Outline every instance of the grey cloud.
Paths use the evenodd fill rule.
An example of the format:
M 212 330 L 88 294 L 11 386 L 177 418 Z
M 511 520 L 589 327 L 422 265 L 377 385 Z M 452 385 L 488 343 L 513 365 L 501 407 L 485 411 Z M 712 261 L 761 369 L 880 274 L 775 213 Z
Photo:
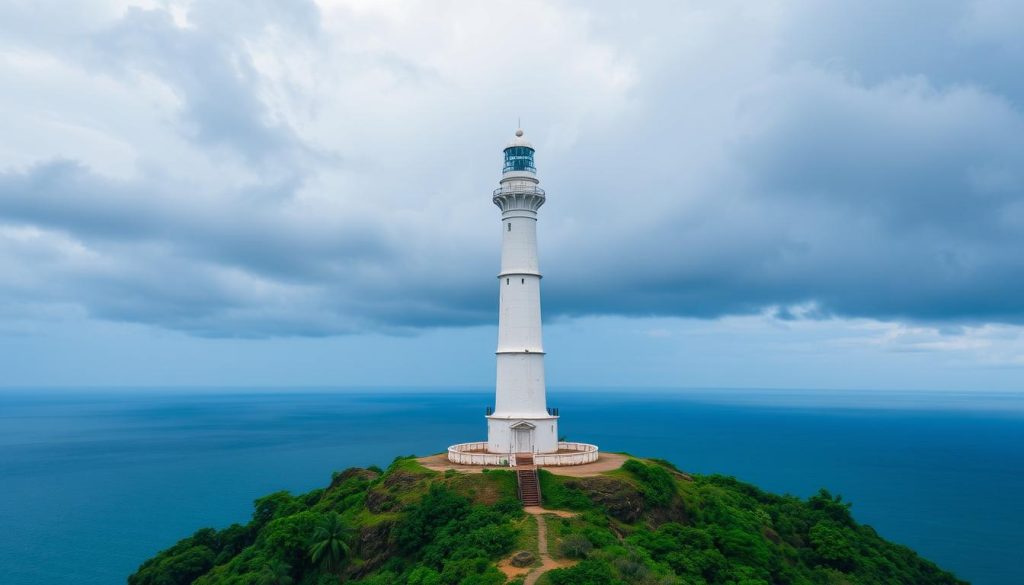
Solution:
M 59 250 L 45 249 L 50 262 L 30 268 L 39 274 L 48 300 L 81 304 L 93 317 L 150 323 L 203 335 L 251 336 L 274 335 L 327 335 L 375 328 L 396 332 L 423 326 L 478 323 L 486 314 L 471 283 L 449 286 L 459 276 L 434 276 L 430 264 L 418 266 L 402 257 L 401 242 L 387 238 L 385 226 L 364 224 L 359 218 L 337 217 L 325 224 L 312 217 L 286 214 L 287 198 L 263 202 L 258 210 L 238 214 L 247 202 L 244 192 L 226 200 L 213 198 L 201 209 L 174 206 L 174 193 L 164 193 L 156 186 L 103 179 L 76 163 L 58 160 L 26 171 L 0 174 L 0 224 L 28 224 L 65 234 L 85 244 L 91 261 L 62 257 Z M 18 252 L 25 263 L 42 253 L 23 246 Z
M 608 35 L 611 49 L 636 58 L 638 70 L 620 109 L 582 125 L 570 148 L 545 148 L 569 111 L 542 112 L 531 131 L 549 201 L 541 213 L 540 236 L 546 318 L 599 314 L 717 316 L 770 310 L 781 319 L 853 316 L 933 322 L 945 327 L 978 322 L 1024 323 L 1024 120 L 1016 78 L 1024 56 L 963 35 L 970 14 L 951 5 L 893 16 L 869 38 L 859 33 L 878 19 L 869 9 L 822 15 L 812 6 L 779 15 L 777 29 L 734 16 L 728 7 L 707 20 L 708 33 L 694 45 L 678 42 L 674 32 L 695 13 L 673 6 L 621 21 Z M 182 118 L 199 152 L 236 151 L 259 180 L 208 184 L 188 179 L 188 168 L 169 184 L 150 174 L 117 179 L 101 175 L 85 163 L 57 159 L 0 173 L 0 226 L 34 226 L 82 245 L 85 257 L 57 249 L 35 269 L 43 282 L 1 293 L 75 304 L 99 318 L 147 323 L 207 336 L 330 335 L 372 330 L 401 334 L 427 327 L 492 323 L 496 304 L 497 220 L 486 195 L 499 170 L 498 152 L 480 154 L 480 145 L 460 135 L 381 129 L 386 145 L 366 144 L 365 151 L 412 161 L 407 177 L 377 170 L 372 159 L 358 175 L 330 159 L 320 156 L 300 132 L 275 117 L 261 94 L 261 74 L 240 47 L 270 27 L 283 27 L 300 39 L 324 36 L 315 8 L 279 12 L 269 3 L 248 10 L 231 3 L 199 4 L 191 16 L 193 28 L 179 28 L 165 11 L 129 10 L 117 23 L 90 35 L 91 67 L 121 76 L 156 75 L 182 96 Z M 443 108 L 452 128 L 466 128 L 458 107 L 463 89 L 452 87 Z M 11 246 L 5 259 L 18 269 L 32 271 L 30 250 Z M 387 49 L 383 53 L 419 68 L 414 56 Z M 878 43 L 927 49 L 879 53 Z M 1007 68 L 981 63 L 988 55 Z M 379 108 L 397 107 L 382 95 Z M 415 83 L 417 93 L 434 87 Z
M 284 28 L 297 37 L 315 37 L 317 26 L 316 6 L 304 2 L 290 3 L 287 9 L 267 2 L 244 3 L 210 2 L 198 4 L 190 14 L 190 27 L 178 26 L 167 11 L 131 8 L 112 26 L 92 36 L 89 41 L 95 67 L 129 75 L 152 74 L 171 85 L 183 101 L 183 131 L 198 143 L 228 148 L 255 164 L 286 168 L 302 165 L 306 147 L 285 122 L 274 118 L 260 97 L 259 78 L 248 55 L 242 49 L 246 37 L 262 35 L 275 28 Z
M 708 167 L 703 152 L 687 152 L 684 136 L 693 135 L 693 118 L 661 101 L 686 95 L 683 88 L 660 85 L 640 105 L 662 113 L 657 125 L 630 129 L 671 156 L 664 169 L 631 174 L 602 153 L 622 154 L 605 142 L 579 154 L 597 161 L 597 182 L 618 197 L 594 197 L 601 187 L 587 185 L 586 198 L 611 221 L 593 227 L 606 237 L 592 239 L 585 255 L 598 270 L 579 269 L 582 263 L 559 258 L 570 269 L 569 282 L 547 278 L 546 310 L 570 314 L 697 315 L 706 317 L 760 311 L 777 305 L 815 304 L 818 314 L 935 321 L 1024 321 L 1024 240 L 1020 212 L 1024 197 L 1024 122 L 1018 105 L 1007 98 L 967 84 L 938 89 L 919 77 L 899 78 L 875 86 L 843 74 L 799 64 L 782 68 L 749 87 L 740 86 L 716 127 L 727 129 L 725 136 L 693 136 L 725 146 L 724 155 Z M 635 209 L 646 205 L 665 211 L 664 217 L 646 221 L 645 230 L 622 234 L 616 222 L 628 222 Z M 614 184 L 614 175 L 622 170 L 629 180 Z M 625 211 L 607 215 L 608 206 Z
M 779 47 L 778 58 L 785 62 L 816 62 L 855 75 L 866 84 L 873 85 L 904 76 L 922 76 L 941 86 L 954 86 L 968 82 L 1009 97 L 1017 103 L 1024 98 L 1024 77 L 1007 73 L 1019 67 L 1023 52 L 1019 35 L 1008 32 L 1024 17 L 1019 3 L 996 0 L 909 2 L 894 3 L 881 0 L 868 0 L 837 5 L 808 1 L 794 3 L 780 33 L 787 36 L 787 42 Z
M 102 178 L 74 161 L 59 160 L 40 164 L 23 172 L 0 173 L 0 217 L 61 230 L 82 237 L 87 241 L 160 242 L 173 246 L 178 254 L 202 260 L 213 260 L 229 265 L 258 267 L 258 271 L 285 281 L 319 279 L 329 275 L 331 265 L 344 269 L 357 261 L 382 262 L 392 257 L 396 250 L 370 227 L 343 215 L 326 222 L 305 222 L 284 212 L 295 185 L 276 185 L 274 198 L 252 198 L 250 189 L 226 193 L 210 193 L 209 197 L 186 202 L 172 188 L 146 182 L 120 181 Z
M 969 230 L 972 221 L 989 230 L 1005 210 L 1024 190 L 1024 172 L 1021 165 L 1024 148 L 1024 121 L 1006 100 L 968 87 L 939 92 L 914 78 L 874 87 L 855 86 L 831 76 L 797 74 L 786 78 L 787 87 L 758 98 L 770 108 L 746 114 L 772 122 L 738 148 L 737 159 L 751 175 L 763 198 L 794 197 L 822 200 L 831 205 L 849 205 L 849 211 L 869 213 L 904 229 L 937 223 Z

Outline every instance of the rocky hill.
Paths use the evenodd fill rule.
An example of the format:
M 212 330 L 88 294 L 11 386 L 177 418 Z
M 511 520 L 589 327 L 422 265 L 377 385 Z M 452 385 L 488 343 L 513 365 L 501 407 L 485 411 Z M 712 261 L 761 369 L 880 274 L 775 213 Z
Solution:
M 628 459 L 621 467 L 594 477 L 563 477 L 540 471 L 543 509 L 524 510 L 516 498 L 516 477 L 508 470 L 494 469 L 479 473 L 429 470 L 412 457 L 398 458 L 387 470 L 354 468 L 335 474 L 329 486 L 299 496 L 280 491 L 257 500 L 251 522 L 218 530 L 206 527 L 142 564 L 128 580 L 129 585 L 318 585 L 345 583 L 371 585 L 494 585 L 516 583 L 549 585 L 690 584 L 768 585 L 779 584 L 964 584 L 906 547 L 886 542 L 871 527 L 855 522 L 848 503 L 824 490 L 807 499 L 770 494 L 729 477 L 689 475 L 660 460 Z

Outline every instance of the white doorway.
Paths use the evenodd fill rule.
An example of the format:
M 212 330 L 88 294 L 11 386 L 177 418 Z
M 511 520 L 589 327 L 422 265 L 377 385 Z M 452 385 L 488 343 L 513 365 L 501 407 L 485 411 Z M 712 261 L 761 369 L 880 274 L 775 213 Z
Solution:
M 514 452 L 521 453 L 534 453 L 534 436 L 535 426 L 527 422 L 523 421 L 511 426 L 513 434 L 513 444 Z

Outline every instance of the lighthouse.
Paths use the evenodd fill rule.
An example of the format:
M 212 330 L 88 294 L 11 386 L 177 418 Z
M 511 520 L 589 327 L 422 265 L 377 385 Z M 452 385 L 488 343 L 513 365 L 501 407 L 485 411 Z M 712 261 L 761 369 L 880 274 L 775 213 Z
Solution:
M 496 354 L 497 370 L 494 406 L 486 409 L 487 440 L 449 445 L 447 457 L 451 463 L 462 465 L 506 466 L 559 466 L 582 465 L 597 461 L 600 456 L 598 447 L 592 444 L 561 441 L 558 430 L 559 411 L 547 407 L 546 395 L 540 295 L 541 276 L 538 259 L 537 232 L 538 211 L 546 201 L 545 191 L 539 187 L 533 147 L 520 128 L 503 150 L 504 163 L 498 188 L 492 191 L 492 201 L 500 210 L 500 226 L 502 241 L 500 270 L 497 276 L 499 292 L 498 336 Z
M 539 187 L 534 158 L 535 150 L 519 128 L 513 139 L 504 149 L 504 164 L 499 187 L 493 191 L 492 200 L 500 210 L 502 239 L 501 266 L 498 276 L 499 304 L 496 392 L 493 412 L 487 415 L 488 429 L 487 451 L 494 453 L 552 453 L 558 451 L 558 417 L 547 408 L 542 333 L 540 294 L 541 277 L 538 260 L 537 231 L 538 212 L 546 200 L 545 191 Z

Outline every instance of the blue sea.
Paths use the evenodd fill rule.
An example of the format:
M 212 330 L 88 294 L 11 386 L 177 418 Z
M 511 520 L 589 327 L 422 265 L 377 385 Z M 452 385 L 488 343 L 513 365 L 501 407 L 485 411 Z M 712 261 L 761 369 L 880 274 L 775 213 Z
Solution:
M 301 492 L 325 485 L 333 471 L 353 466 L 386 465 L 398 454 L 435 454 L 450 444 L 484 437 L 484 408 L 492 403 L 489 391 L 390 389 L 332 390 L 50 390 L 0 391 L 0 572 L 5 585 L 120 584 L 145 559 L 199 528 L 247 521 L 254 498 L 280 489 Z M 561 408 L 561 433 L 574 440 L 598 443 L 603 449 L 664 458 L 691 472 L 730 474 L 768 490 L 806 496 L 823 486 L 853 502 L 855 516 L 890 540 L 910 546 L 938 564 L 979 585 L 1024 584 L 1024 443 L 1024 394 L 689 390 L 667 391 L 553 389 L 548 404 Z

